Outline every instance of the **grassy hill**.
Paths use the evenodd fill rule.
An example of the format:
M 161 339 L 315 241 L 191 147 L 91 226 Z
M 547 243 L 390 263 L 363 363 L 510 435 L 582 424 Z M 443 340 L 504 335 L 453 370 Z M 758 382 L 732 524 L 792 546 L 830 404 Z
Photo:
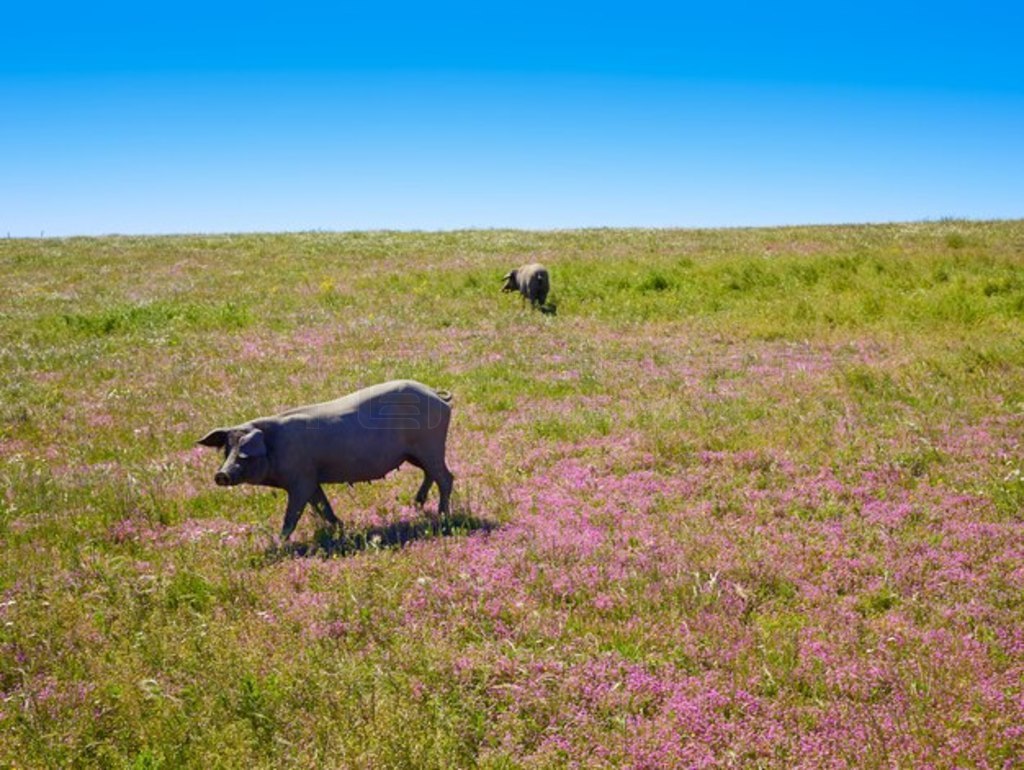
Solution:
M 747 767 L 1013 766 L 1024 746 L 1024 222 L 941 222 L 876 226 L 711 230 L 383 232 L 0 241 L 0 744 L 0 766 L 31 767 L 670 767 L 704 765 Z M 407 376 L 455 394 L 448 461 L 456 475 L 455 515 L 441 524 L 411 506 L 419 474 L 408 467 L 372 485 L 326 488 L 346 530 L 327 533 L 308 510 L 288 547 L 276 543 L 285 497 L 268 489 L 215 487 L 216 453 L 193 445 L 207 430 Z M 500 291 L 502 274 L 528 260 L 549 265 L 557 314 L 540 314 Z

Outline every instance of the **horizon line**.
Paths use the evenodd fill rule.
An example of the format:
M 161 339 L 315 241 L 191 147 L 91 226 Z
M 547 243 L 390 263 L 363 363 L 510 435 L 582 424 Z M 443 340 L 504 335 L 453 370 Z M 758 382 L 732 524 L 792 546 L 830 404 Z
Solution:
M 398 234 L 442 235 L 447 234 L 499 232 L 542 233 L 565 233 L 595 231 L 718 231 L 810 229 L 965 223 L 974 224 L 990 224 L 1024 222 L 1023 214 L 1018 217 L 978 217 L 949 215 L 911 219 L 874 220 L 747 225 L 588 225 L 557 227 L 477 226 L 425 228 L 376 227 L 356 228 L 311 228 L 279 230 L 263 230 L 183 231 L 124 233 L 46 235 L 44 230 L 37 236 L 13 235 L 8 231 L 2 240 L 13 241 L 40 241 L 130 239 L 161 239 L 205 237 L 210 238 L 305 235 Z

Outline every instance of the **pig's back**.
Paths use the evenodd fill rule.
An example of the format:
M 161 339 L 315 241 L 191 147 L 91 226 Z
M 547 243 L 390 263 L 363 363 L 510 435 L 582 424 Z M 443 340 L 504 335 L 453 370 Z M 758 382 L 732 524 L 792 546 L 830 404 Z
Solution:
M 325 483 L 358 482 L 381 478 L 408 459 L 439 447 L 443 451 L 451 407 L 431 389 L 412 380 L 397 380 L 368 387 L 336 400 L 296 408 L 282 413 L 275 418 L 281 448 L 290 456 L 287 462 L 315 469 L 319 481 Z

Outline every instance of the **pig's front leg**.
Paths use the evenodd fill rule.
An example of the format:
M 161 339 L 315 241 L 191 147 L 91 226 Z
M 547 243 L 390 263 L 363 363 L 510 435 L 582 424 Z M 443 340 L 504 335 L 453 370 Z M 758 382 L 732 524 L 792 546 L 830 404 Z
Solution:
M 341 523 L 334 513 L 329 501 L 320 485 L 317 485 L 316 489 L 309 501 L 320 516 L 331 526 L 339 526 Z
M 281 537 L 282 541 L 287 541 L 297 525 L 304 508 L 320 487 L 315 482 L 304 482 L 293 486 L 287 490 L 288 497 Z

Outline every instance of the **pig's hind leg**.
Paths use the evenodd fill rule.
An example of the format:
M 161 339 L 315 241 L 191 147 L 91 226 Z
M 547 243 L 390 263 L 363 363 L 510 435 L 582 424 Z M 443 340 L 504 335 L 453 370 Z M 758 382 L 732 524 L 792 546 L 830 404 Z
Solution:
M 446 516 L 450 514 L 450 498 L 453 486 L 454 477 L 448 468 L 446 464 L 442 461 L 438 470 L 437 481 L 440 493 L 439 513 Z
M 440 499 L 437 512 L 442 515 L 450 514 L 450 497 L 452 490 L 454 478 L 443 459 L 423 465 L 425 479 L 416 498 L 419 503 L 421 493 L 424 502 L 431 483 L 437 482 L 440 494 Z
M 426 501 L 430 490 L 434 482 L 434 480 L 430 474 L 425 468 L 423 463 L 416 457 L 411 455 L 407 455 L 402 459 L 407 462 L 423 471 L 424 478 L 414 498 L 416 505 L 422 507 Z
M 422 507 L 426 501 L 430 490 L 434 482 L 431 476 L 424 470 L 424 479 L 415 496 L 415 501 L 417 505 Z
M 423 461 L 415 456 L 409 455 L 404 459 L 424 472 L 424 478 L 415 496 L 415 503 L 420 506 L 424 505 L 432 485 L 437 483 L 440 493 L 440 500 L 438 510 L 438 514 L 447 514 L 451 511 L 449 501 L 452 489 L 454 477 L 444 462 L 443 455 L 440 460 Z

